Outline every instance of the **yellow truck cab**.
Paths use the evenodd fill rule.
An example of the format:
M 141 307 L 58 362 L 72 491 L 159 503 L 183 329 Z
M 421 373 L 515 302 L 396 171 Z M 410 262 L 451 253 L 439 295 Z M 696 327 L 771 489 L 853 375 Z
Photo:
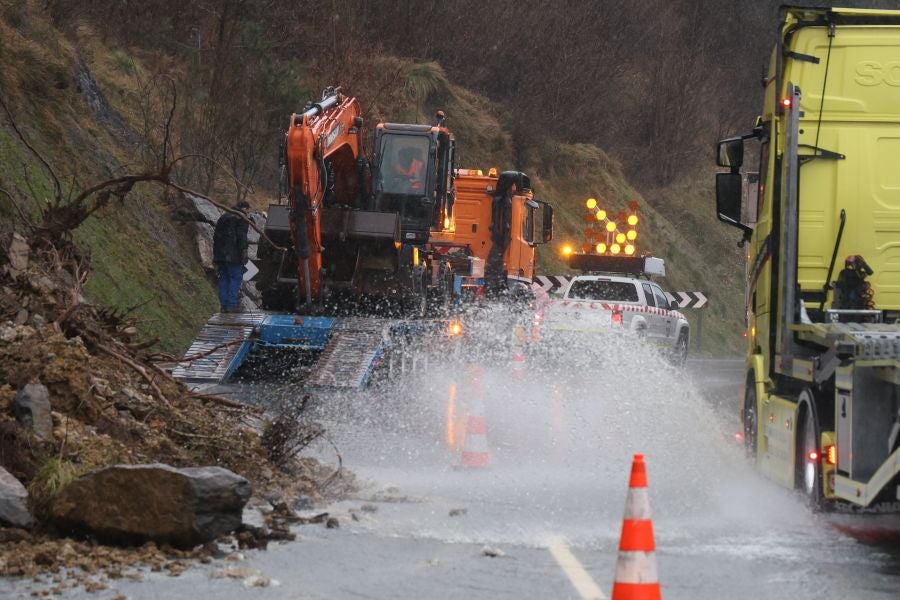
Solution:
M 717 143 L 717 165 L 729 169 L 716 177 L 718 219 L 740 229 L 747 258 L 746 304 L 748 337 L 745 396 L 741 411 L 746 448 L 764 473 L 787 486 L 799 488 L 816 508 L 836 501 L 861 508 L 879 505 L 879 510 L 900 510 L 900 275 L 900 11 L 783 7 L 778 39 L 766 78 L 763 111 L 752 131 Z M 742 173 L 746 145 L 759 156 L 757 172 Z

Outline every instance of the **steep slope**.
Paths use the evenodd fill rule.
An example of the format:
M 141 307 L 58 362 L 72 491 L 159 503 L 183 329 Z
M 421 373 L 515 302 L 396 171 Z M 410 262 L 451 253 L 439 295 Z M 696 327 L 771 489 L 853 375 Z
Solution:
M 368 120 L 431 122 L 436 109 L 444 110 L 458 139 L 460 167 L 520 168 L 531 175 L 538 196 L 556 205 L 556 242 L 539 250 L 539 269 L 549 274 L 566 272 L 557 252 L 563 242 L 582 243 L 584 199 L 594 195 L 610 210 L 621 210 L 632 198 L 640 203 L 639 249 L 667 259 L 669 289 L 707 291 L 711 297 L 703 325 L 702 351 L 736 350 L 740 345 L 742 270 L 740 252 L 713 216 L 711 185 L 686 178 L 673 186 L 641 196 L 625 178 L 622 165 L 594 145 L 543 141 L 540 146 L 514 149 L 499 108 L 483 96 L 454 84 L 437 62 L 419 62 L 375 52 L 362 54 L 341 72 L 310 60 L 296 68 L 296 89 L 317 89 L 344 82 L 346 91 L 360 98 Z M 39 9 L 6 12 L 0 23 L 0 89 L 27 141 L 54 167 L 63 186 L 76 189 L 129 169 L 135 171 L 159 136 L 165 107 L 148 103 L 149 82 L 159 74 L 182 86 L 181 96 L 193 96 L 187 66 L 165 55 L 110 44 L 82 23 L 68 37 L 52 27 Z M 204 272 L 197 256 L 193 226 L 178 221 L 179 201 L 157 189 L 143 188 L 122 204 L 112 205 L 80 227 L 75 238 L 93 259 L 94 273 L 86 289 L 91 300 L 123 309 L 135 307 L 134 314 L 148 321 L 144 330 L 162 338 L 164 349 L 181 351 L 216 305 L 212 277 Z M 54 180 L 3 119 L 0 125 L 0 188 L 29 199 L 19 202 L 33 216 L 39 200 L 52 196 Z M 268 173 L 250 202 L 262 209 L 274 184 L 276 135 L 272 140 L 248 139 L 254 147 L 271 148 L 263 174 Z M 2 228 L 10 227 L 17 212 L 9 197 L 0 193 Z M 690 314 L 697 340 L 699 314 Z M 285 116 L 300 106 L 283 106 Z M 171 132 L 176 145 L 180 131 Z
M 138 171 L 140 158 L 136 123 L 140 116 L 134 107 L 137 80 L 122 71 L 122 65 L 132 66 L 135 62 L 105 48 L 70 42 L 35 12 L 22 11 L 13 22 L 0 20 L 0 92 L 25 139 L 54 170 L 65 196 L 125 171 Z M 217 305 L 210 281 L 200 265 L 190 226 L 173 221 L 177 201 L 150 187 L 135 190 L 125 203 L 110 205 L 76 231 L 76 240 L 83 252 L 91 256 L 94 270 L 86 289 L 91 301 L 125 310 L 134 307 L 134 316 L 147 321 L 143 331 L 161 338 L 161 348 L 176 351 L 184 348 L 198 326 Z M 39 203 L 54 197 L 55 179 L 15 133 L 6 115 L 0 122 L 0 188 L 9 193 L 0 195 L 3 229 L 11 228 L 18 217 L 14 202 L 33 219 L 38 217 Z M 108 98 L 123 100 L 111 103 Z
M 643 196 L 626 181 L 621 165 L 595 146 L 584 144 L 557 144 L 541 148 L 541 156 L 533 158 L 534 166 L 529 168 L 537 192 L 543 200 L 550 201 L 555 207 L 555 243 L 539 253 L 539 267 L 544 273 L 561 274 L 568 272 L 558 252 L 561 245 L 567 242 L 579 249 L 584 240 L 585 199 L 595 196 L 600 206 L 611 212 L 623 211 L 632 199 L 639 204 L 638 253 L 648 252 L 665 259 L 667 271 L 666 285 L 670 291 L 701 291 L 710 298 L 705 309 L 684 311 L 692 325 L 692 352 L 737 354 L 742 348 L 743 258 L 731 231 L 717 222 L 714 215 L 714 199 L 709 182 L 686 179 L 675 186 Z

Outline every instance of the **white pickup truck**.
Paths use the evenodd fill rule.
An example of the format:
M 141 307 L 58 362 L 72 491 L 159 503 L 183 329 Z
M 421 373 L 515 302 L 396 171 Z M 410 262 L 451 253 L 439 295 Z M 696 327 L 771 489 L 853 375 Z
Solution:
M 616 332 L 631 333 L 663 348 L 672 363 L 679 365 L 684 363 L 687 356 L 689 341 L 689 324 L 684 315 L 676 310 L 658 284 L 650 280 L 627 276 L 599 274 L 575 276 L 565 289 L 562 299 L 551 300 L 544 310 L 544 327 L 548 335 L 557 337 L 561 334 L 592 334 Z

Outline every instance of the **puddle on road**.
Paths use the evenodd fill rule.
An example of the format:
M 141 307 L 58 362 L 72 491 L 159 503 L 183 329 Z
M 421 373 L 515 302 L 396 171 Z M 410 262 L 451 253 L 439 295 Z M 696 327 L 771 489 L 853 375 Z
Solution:
M 564 352 L 583 359 L 574 361 L 532 356 L 524 375 L 513 377 L 508 361 L 495 358 L 464 364 L 431 362 L 439 367 L 375 394 L 343 398 L 324 411 L 328 427 L 347 465 L 376 486 L 397 486 L 406 493 L 434 498 L 436 502 L 470 505 L 469 515 L 484 514 L 484 519 L 469 518 L 472 537 L 500 537 L 524 544 L 541 544 L 549 531 L 566 534 L 576 543 L 606 543 L 617 540 L 633 454 L 642 452 L 647 459 L 651 502 L 659 539 L 706 536 L 710 531 L 769 528 L 802 527 L 811 516 L 791 495 L 769 485 L 750 469 L 733 437 L 734 414 L 716 414 L 685 370 L 672 367 L 654 351 L 641 347 L 578 348 L 569 345 Z M 453 470 L 461 463 L 467 419 L 473 405 L 482 403 L 490 464 L 483 472 Z M 417 519 L 404 534 L 458 535 L 460 524 L 449 522 L 443 534 L 438 524 Z
M 809 512 L 796 495 L 762 478 L 747 462 L 735 438 L 737 397 L 725 403 L 703 398 L 703 379 L 667 364 L 656 352 L 630 347 L 568 347 L 564 351 L 580 361 L 530 357 L 524 376 L 513 376 L 508 359 L 495 355 L 469 364 L 433 358 L 428 372 L 367 394 L 331 398 L 318 410 L 346 465 L 371 485 L 361 499 L 342 502 L 336 509 L 356 512 L 358 520 L 346 526 L 387 536 L 434 539 L 449 542 L 546 548 L 549 539 L 560 536 L 582 551 L 595 551 L 615 560 L 632 456 L 639 452 L 646 456 L 657 549 L 674 572 L 697 568 L 680 566 L 714 561 L 724 569 L 735 567 L 746 574 L 764 570 L 772 586 L 793 576 L 837 578 L 852 590 L 897 585 L 896 575 L 887 575 L 893 554 L 867 548 L 832 530 L 822 518 Z M 459 470 L 469 414 L 481 404 L 490 467 Z M 417 502 L 377 502 L 375 512 L 359 512 L 367 495 L 393 487 Z M 719 574 L 714 585 L 725 590 L 729 576 Z M 328 461 L 330 451 L 325 447 L 321 457 Z M 865 573 L 877 574 L 870 584 Z

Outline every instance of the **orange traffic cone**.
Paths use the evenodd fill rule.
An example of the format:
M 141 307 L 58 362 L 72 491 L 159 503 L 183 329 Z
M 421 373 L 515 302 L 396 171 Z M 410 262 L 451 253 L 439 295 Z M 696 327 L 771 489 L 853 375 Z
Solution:
M 487 440 L 487 430 L 480 378 L 480 369 L 475 365 L 471 370 L 470 393 L 468 414 L 465 423 L 464 440 L 460 466 L 464 468 L 483 468 L 489 466 L 490 456 Z
M 646 468 L 643 454 L 635 454 L 632 467 L 617 561 L 615 578 L 611 600 L 659 600 L 661 596 L 655 553 L 655 547 L 647 486 Z
M 514 330 L 513 343 L 510 365 L 510 374 L 516 378 L 522 378 L 525 374 L 526 370 L 525 365 L 524 347 L 525 337 L 525 330 L 523 326 L 517 325 Z

